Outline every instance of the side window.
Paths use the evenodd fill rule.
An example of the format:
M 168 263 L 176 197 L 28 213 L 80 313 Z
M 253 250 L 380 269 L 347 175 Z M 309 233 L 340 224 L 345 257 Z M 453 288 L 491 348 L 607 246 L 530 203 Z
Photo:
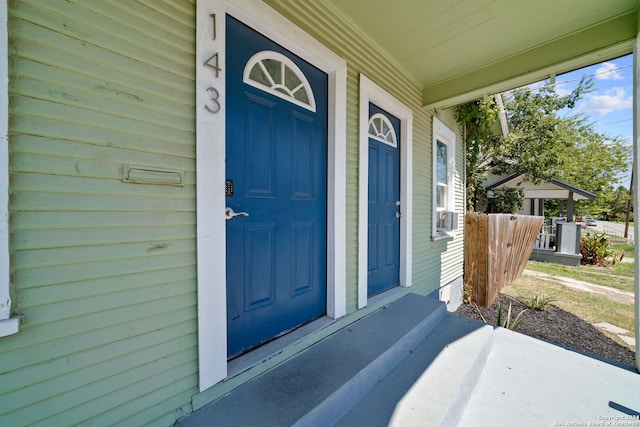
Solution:
M 9 288 L 10 279 L 9 268 L 9 241 L 8 208 L 9 198 L 8 193 L 9 189 L 8 158 L 9 113 L 8 82 L 8 55 L 7 6 L 6 1 L 0 1 L 0 53 L 0 99 L 0 336 L 10 335 L 18 332 L 19 324 L 17 316 L 11 317 L 11 302 Z
M 435 155 L 436 163 L 436 209 L 439 211 L 447 210 L 448 194 L 448 161 L 449 157 L 448 152 L 449 148 L 448 144 L 436 138 L 435 142 L 436 156 Z
M 455 134 L 438 119 L 434 116 L 433 121 L 433 228 L 432 234 L 434 238 L 448 237 L 453 235 L 458 225 L 458 213 L 454 212 L 455 204 L 454 184 L 455 174 Z

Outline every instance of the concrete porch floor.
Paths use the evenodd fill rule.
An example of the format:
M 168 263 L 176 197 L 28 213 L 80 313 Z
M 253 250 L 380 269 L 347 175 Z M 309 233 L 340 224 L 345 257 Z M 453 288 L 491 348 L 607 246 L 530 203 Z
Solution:
M 640 375 L 630 367 L 623 367 L 566 349 L 520 334 L 447 312 L 444 304 L 432 298 L 408 294 L 323 340 L 176 423 L 180 426 L 443 426 L 502 426 L 619 425 L 640 426 Z

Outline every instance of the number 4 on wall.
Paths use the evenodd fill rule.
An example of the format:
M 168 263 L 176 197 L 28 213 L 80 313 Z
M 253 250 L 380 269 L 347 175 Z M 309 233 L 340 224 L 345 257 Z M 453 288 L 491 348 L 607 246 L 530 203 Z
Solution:
M 203 65 L 208 67 L 214 70 L 216 78 L 219 76 L 219 72 L 223 70 L 219 67 L 219 54 L 216 52 L 207 59 L 203 64 Z

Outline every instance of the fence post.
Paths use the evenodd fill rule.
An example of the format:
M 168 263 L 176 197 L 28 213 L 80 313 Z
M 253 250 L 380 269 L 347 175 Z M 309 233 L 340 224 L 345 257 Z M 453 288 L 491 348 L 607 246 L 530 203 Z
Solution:
M 522 215 L 502 214 L 488 214 L 467 213 L 465 219 L 465 285 L 472 290 L 474 301 L 480 306 L 489 307 L 506 284 L 520 276 L 530 255 L 543 222 L 543 217 Z

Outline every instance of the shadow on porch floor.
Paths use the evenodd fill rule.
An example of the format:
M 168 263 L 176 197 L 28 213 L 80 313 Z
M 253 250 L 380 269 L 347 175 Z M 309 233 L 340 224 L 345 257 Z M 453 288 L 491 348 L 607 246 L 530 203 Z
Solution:
M 605 362 L 541 341 L 448 312 L 442 303 L 432 298 L 409 294 L 332 335 L 176 423 L 180 426 L 250 425 L 255 426 L 338 426 L 519 425 L 557 425 L 569 422 L 599 423 L 619 419 L 639 423 L 637 416 L 640 410 L 640 375 Z

